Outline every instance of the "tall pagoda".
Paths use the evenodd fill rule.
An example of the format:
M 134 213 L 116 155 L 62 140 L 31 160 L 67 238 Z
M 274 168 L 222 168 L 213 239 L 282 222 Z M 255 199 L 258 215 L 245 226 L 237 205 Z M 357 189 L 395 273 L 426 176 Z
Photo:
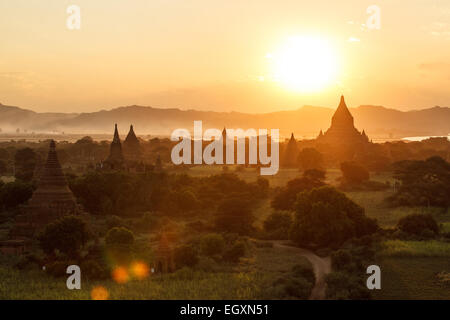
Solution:
M 288 142 L 283 154 L 281 162 L 282 166 L 287 167 L 298 167 L 297 163 L 297 159 L 299 152 L 298 145 L 293 133 L 291 133 L 291 137 Z
M 110 146 L 110 153 L 107 159 L 103 162 L 102 166 L 104 169 L 115 170 L 122 170 L 124 167 L 124 158 L 122 150 L 122 147 L 118 131 L 117 124 L 115 124 L 115 128 L 113 140 Z
M 130 125 L 130 129 L 128 134 L 123 144 L 123 149 L 125 158 L 130 161 L 137 161 L 141 160 L 141 154 L 140 143 L 134 131 L 133 125 Z
M 28 203 L 21 208 L 22 212 L 15 217 L 15 222 L 13 227 L 10 231 L 10 237 L 12 240 L 6 242 L 6 247 L 14 243 L 18 244 L 20 240 L 33 238 L 37 232 L 47 225 L 47 224 L 67 215 L 75 215 L 83 213 L 80 207 L 79 207 L 73 194 L 69 188 L 57 156 L 55 141 L 51 140 L 48 155 L 44 166 L 41 172 L 37 187 Z
M 330 128 L 324 133 L 321 131 L 316 141 L 322 143 L 338 146 L 344 145 L 365 144 L 369 143 L 369 140 L 367 136 L 364 131 L 362 133 L 357 130 L 354 125 L 354 121 L 353 117 L 347 107 L 345 101 L 344 96 L 341 96 L 340 103 L 333 116 Z

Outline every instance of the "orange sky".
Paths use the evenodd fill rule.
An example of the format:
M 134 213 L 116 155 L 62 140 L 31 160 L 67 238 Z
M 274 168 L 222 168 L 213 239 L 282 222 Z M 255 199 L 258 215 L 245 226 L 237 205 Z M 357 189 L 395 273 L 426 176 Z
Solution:
M 274 1 L 252 0 L 192 0 L 188 1 L 172 0 L 94 0 L 15 0 L 0 2 L 0 102 L 39 111 L 70 112 L 85 112 L 135 104 L 159 107 L 173 107 L 223 111 L 264 112 L 298 108 L 305 104 L 336 107 L 340 93 L 346 94 L 348 105 L 373 104 L 405 110 L 436 106 L 450 106 L 450 4 L 447 0 L 384 0 L 374 1 L 356 0 L 328 1 L 280 0 Z M 305 35 L 322 39 L 332 47 L 338 62 L 338 71 L 334 80 L 321 90 L 313 93 L 297 92 L 271 79 L 273 71 L 266 55 L 279 49 L 289 37 Z M 368 30 L 365 25 L 368 16 L 366 8 L 375 3 L 381 8 L 381 30 Z M 67 8 L 72 3 L 81 8 L 81 30 L 68 30 L 66 26 Z

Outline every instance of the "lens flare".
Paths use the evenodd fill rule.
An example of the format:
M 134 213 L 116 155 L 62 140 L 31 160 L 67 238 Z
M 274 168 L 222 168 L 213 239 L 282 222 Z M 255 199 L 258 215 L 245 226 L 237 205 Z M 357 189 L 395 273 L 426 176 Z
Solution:
M 129 278 L 129 274 L 125 267 L 116 267 L 112 272 L 112 277 L 114 281 L 120 284 L 122 284 L 128 282 Z
M 109 296 L 109 293 L 107 289 L 101 286 L 95 286 L 91 291 L 91 296 L 92 300 L 107 300 Z
M 139 262 L 134 262 L 131 267 L 131 271 L 134 277 L 135 277 L 140 280 L 147 278 L 149 274 L 149 267 L 143 262 L 137 261 Z

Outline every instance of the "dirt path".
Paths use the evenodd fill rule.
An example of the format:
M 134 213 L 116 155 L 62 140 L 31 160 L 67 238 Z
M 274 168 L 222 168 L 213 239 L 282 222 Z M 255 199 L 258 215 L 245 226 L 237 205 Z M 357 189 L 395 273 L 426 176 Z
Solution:
M 314 273 L 316 278 L 316 282 L 314 287 L 309 298 L 311 300 L 318 300 L 325 299 L 325 291 L 326 287 L 325 278 L 326 275 L 331 272 L 331 261 L 330 257 L 321 258 L 309 250 L 292 246 L 286 243 L 286 241 L 273 241 L 274 247 L 285 248 L 292 250 L 294 250 L 309 260 L 313 267 Z

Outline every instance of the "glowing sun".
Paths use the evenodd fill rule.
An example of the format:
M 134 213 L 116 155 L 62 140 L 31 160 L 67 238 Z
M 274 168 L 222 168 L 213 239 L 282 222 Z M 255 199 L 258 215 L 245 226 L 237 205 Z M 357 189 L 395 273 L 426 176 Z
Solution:
M 287 42 L 276 53 L 266 55 L 273 63 L 273 72 L 275 81 L 280 82 L 290 89 L 303 92 L 308 92 L 320 90 L 333 81 L 336 75 L 337 69 L 337 58 L 333 49 L 329 43 L 323 39 L 314 37 L 301 36 L 289 37 Z

